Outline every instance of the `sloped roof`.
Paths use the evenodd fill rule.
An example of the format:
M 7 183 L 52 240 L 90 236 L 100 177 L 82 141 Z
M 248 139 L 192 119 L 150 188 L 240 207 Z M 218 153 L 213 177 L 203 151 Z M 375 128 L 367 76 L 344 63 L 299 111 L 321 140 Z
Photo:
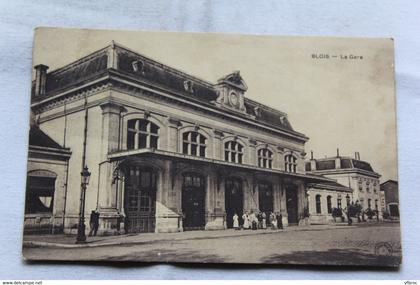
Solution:
M 29 134 L 29 145 L 31 146 L 35 146 L 52 148 L 61 149 L 65 149 L 59 144 L 51 138 L 36 126 L 31 126 Z
M 40 98 L 32 98 L 34 102 L 57 94 L 64 90 L 85 84 L 87 81 L 92 80 L 108 73 L 111 68 L 108 67 L 108 52 L 112 47 L 116 53 L 117 63 L 116 73 L 128 75 L 131 79 L 147 85 L 161 87 L 175 92 L 189 98 L 213 105 L 218 96 L 217 85 L 168 66 L 113 42 L 111 45 L 90 54 L 76 61 L 56 70 L 47 73 L 46 88 L 46 94 Z M 273 127 L 293 132 L 302 136 L 303 135 L 294 131 L 287 117 L 287 114 L 249 99 L 245 97 L 245 105 L 248 115 L 255 117 L 255 120 Z M 234 72 L 221 78 L 218 82 L 223 81 L 233 85 L 245 91 L 247 88 L 246 84 L 239 75 L 239 72 Z M 258 108 L 258 114 L 255 112 Z
M 340 157 L 340 163 L 341 165 L 340 169 L 353 169 L 351 168 L 359 169 L 367 171 L 374 172 L 373 168 L 371 166 L 368 162 L 351 158 L 344 158 Z M 317 171 L 326 170 L 336 169 L 336 163 L 335 158 L 328 158 L 326 159 L 316 160 L 316 169 Z M 305 169 L 310 172 L 310 162 L 306 162 Z
M 350 192 L 354 191 L 350 188 L 337 182 L 332 181 L 330 182 L 325 182 L 313 183 L 309 184 L 309 186 L 315 188 L 320 189 L 333 190 L 345 192 Z

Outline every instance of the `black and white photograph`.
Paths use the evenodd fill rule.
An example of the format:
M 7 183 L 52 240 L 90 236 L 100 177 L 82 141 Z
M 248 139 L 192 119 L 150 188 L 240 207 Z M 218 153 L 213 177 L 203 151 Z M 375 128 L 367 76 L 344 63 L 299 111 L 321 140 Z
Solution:
M 394 60 L 394 39 L 388 38 L 290 37 L 212 33 L 160 32 L 51 28 L 36 28 L 34 39 L 28 149 L 25 201 L 22 250 L 23 257 L 30 261 L 78 261 L 324 265 L 399 267 L 402 258 L 398 180 Z

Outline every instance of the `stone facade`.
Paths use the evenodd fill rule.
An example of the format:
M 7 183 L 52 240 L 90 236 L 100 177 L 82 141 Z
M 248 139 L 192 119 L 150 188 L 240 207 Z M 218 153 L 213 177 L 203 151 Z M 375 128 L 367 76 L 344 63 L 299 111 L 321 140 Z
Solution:
M 60 145 L 66 145 L 72 152 L 68 165 L 68 179 L 64 223 L 65 233 L 75 233 L 77 228 L 80 196 L 80 177 L 84 145 L 86 154 L 85 164 L 92 173 L 86 194 L 86 214 L 98 208 L 100 215 L 99 235 L 114 234 L 123 228 L 129 232 L 169 232 L 198 229 L 214 230 L 227 228 L 233 212 L 241 213 L 263 210 L 283 213 L 284 225 L 299 223 L 308 205 L 305 191 L 307 183 L 331 180 L 305 173 L 305 155 L 304 146 L 308 138 L 292 128 L 286 114 L 245 98 L 247 87 L 238 71 L 221 78 L 215 85 L 152 60 L 114 43 L 107 47 L 53 72 L 45 73 L 46 66 L 38 67 L 31 106 L 39 128 Z
M 348 206 L 347 202 L 352 195 L 352 189 L 335 182 L 316 183 L 308 185 L 308 200 L 310 219 L 311 224 L 325 224 L 335 222 L 332 214 L 333 209 L 335 208 L 343 210 Z M 341 219 L 338 217 L 335 221 L 340 223 Z
M 357 152 L 355 158 L 339 156 L 338 152 L 336 157 L 319 159 L 313 159 L 313 158 L 306 163 L 306 169 L 309 173 L 322 175 L 325 177 L 333 179 L 340 184 L 351 189 L 350 198 L 350 202 L 361 203 L 363 210 L 371 209 L 378 211 L 381 218 L 382 214 L 380 195 L 380 181 L 379 183 L 380 174 L 376 173 L 368 162 L 360 160 L 359 154 Z

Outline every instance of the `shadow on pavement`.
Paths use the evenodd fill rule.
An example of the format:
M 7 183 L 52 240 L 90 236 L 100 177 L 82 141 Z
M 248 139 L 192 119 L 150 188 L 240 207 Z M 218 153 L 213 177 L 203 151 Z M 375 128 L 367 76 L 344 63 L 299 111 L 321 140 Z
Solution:
M 325 251 L 317 251 L 313 252 L 303 251 L 297 251 L 287 254 L 273 254 L 265 257 L 260 260 L 262 263 L 279 264 L 306 264 L 329 265 L 342 265 L 365 266 L 397 267 L 401 262 L 401 256 L 396 254 L 388 256 L 389 255 L 377 255 L 367 252 L 362 252 L 356 249 L 330 249 Z
M 220 263 L 227 262 L 226 259 L 216 255 L 210 254 L 203 254 L 192 250 L 188 251 L 168 250 L 161 251 L 163 250 L 154 250 L 146 252 L 138 253 L 134 253 L 129 255 L 118 257 L 113 257 L 111 256 L 104 258 L 108 261 L 137 261 L 141 260 L 143 262 L 173 262 L 180 263 L 184 262 L 195 263 Z

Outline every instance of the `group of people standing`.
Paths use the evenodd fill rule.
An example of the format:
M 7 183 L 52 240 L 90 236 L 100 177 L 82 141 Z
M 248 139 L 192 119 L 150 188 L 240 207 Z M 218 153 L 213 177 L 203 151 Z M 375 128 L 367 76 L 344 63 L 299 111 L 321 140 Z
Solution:
M 259 211 L 260 212 L 249 211 L 251 212 L 245 212 L 242 216 L 242 224 L 240 224 L 240 220 L 238 215 L 234 212 L 233 219 L 233 228 L 236 229 L 246 229 L 244 230 L 250 229 L 254 230 L 271 228 L 272 229 L 283 229 L 282 216 L 280 212 L 275 213 L 271 212 L 268 213 Z

